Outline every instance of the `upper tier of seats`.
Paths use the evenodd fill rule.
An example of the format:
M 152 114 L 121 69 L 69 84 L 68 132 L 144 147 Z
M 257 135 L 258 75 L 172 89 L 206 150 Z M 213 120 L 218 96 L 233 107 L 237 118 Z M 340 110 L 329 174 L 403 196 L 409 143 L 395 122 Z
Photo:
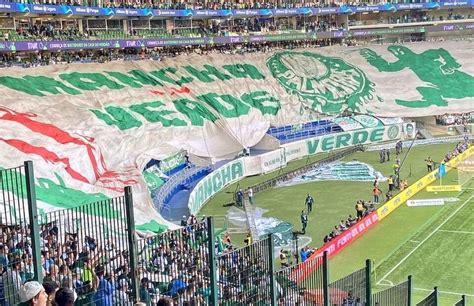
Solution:
M 286 143 L 290 142 L 323 135 L 331 133 L 343 131 L 341 127 L 334 123 L 329 120 L 320 120 L 297 125 L 289 125 L 278 127 L 274 127 L 269 129 L 266 133 L 278 139 L 282 143 Z

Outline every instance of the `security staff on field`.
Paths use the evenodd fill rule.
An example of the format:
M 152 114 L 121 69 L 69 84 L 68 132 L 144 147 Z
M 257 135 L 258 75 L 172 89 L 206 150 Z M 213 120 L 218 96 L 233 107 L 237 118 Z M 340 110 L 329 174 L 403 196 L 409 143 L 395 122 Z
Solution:
M 432 161 L 431 157 L 427 157 L 429 158 L 425 159 L 427 167 L 427 171 L 430 172 L 434 171 L 433 170 L 433 159 Z

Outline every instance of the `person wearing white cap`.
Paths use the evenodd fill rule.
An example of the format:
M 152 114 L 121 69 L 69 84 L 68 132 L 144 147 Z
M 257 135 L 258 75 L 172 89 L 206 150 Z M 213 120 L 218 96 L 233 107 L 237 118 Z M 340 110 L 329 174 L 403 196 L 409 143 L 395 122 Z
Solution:
M 19 291 L 20 303 L 19 305 L 26 306 L 26 305 L 31 306 L 47 306 L 47 295 L 42 285 L 38 282 L 34 281 L 31 281 L 26 283 L 21 287 Z

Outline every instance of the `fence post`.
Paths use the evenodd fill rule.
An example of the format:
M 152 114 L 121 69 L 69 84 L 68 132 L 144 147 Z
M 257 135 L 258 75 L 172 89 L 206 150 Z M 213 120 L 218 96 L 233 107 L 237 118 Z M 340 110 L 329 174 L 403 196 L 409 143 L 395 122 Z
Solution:
M 133 204 L 133 197 L 130 185 L 124 188 L 125 200 L 127 229 L 127 235 L 129 247 L 130 267 L 132 278 L 132 300 L 136 303 L 139 299 L 139 289 L 137 279 L 138 275 L 137 270 L 137 246 L 135 232 L 135 226 Z
M 275 269 L 274 254 L 274 247 L 273 234 L 270 233 L 268 236 L 268 257 L 270 273 L 270 286 L 271 304 L 272 306 L 276 306 L 277 304 L 277 294 L 276 290 L 275 273 L 276 273 Z
M 435 301 L 434 305 L 438 306 L 438 287 L 434 287 Z
M 330 304 L 329 285 L 329 275 L 328 256 L 328 251 L 324 251 L 323 256 L 323 290 L 324 302 L 324 306 L 329 306 Z
M 372 304 L 372 287 L 371 289 L 372 282 L 371 275 L 372 263 L 370 259 L 367 259 L 366 262 L 366 304 L 367 306 L 371 306 Z
M 43 279 L 43 275 L 42 273 L 40 249 L 39 220 L 36 199 L 34 176 L 33 162 L 31 161 L 24 162 L 26 181 L 26 192 L 28 208 L 28 213 L 29 221 L 31 229 L 31 238 L 32 250 L 33 262 L 34 280 L 35 280 L 41 283 Z
M 216 259 L 215 246 L 214 223 L 213 217 L 207 217 L 207 225 L 208 245 L 209 261 L 210 283 L 210 306 L 218 306 L 218 293 L 217 274 Z
M 409 275 L 408 278 L 408 283 L 407 290 L 408 288 L 407 297 L 407 306 L 412 306 L 412 275 Z

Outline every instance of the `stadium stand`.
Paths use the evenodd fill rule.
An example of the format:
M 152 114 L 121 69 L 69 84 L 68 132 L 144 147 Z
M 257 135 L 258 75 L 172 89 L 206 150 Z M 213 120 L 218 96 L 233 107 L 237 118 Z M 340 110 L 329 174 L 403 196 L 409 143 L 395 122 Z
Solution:
M 452 100 L 473 98 L 469 91 L 472 77 L 463 71 L 470 56 L 460 47 L 415 42 L 432 42 L 449 39 L 472 40 L 473 2 L 455 1 L 408 3 L 401 1 L 341 4 L 325 2 L 277 1 L 200 2 L 192 1 L 57 1 L 0 1 L 0 62 L 1 122 L 0 143 L 2 150 L 0 169 L 0 306 L 16 305 L 37 298 L 41 290 L 31 296 L 26 284 L 33 280 L 42 283 L 50 305 L 57 287 L 73 290 L 77 297 L 75 305 L 132 305 L 139 301 L 151 306 L 161 299 L 171 299 L 174 305 L 329 305 L 412 306 L 412 278 L 374 293 L 372 262 L 337 280 L 330 279 L 328 259 L 332 254 L 305 247 L 299 251 L 296 238 L 290 252 L 275 252 L 273 236 L 257 237 L 255 220 L 250 216 L 250 238 L 242 248 L 223 239 L 224 231 L 216 226 L 212 217 L 199 219 L 193 214 L 180 225 L 166 231 L 161 214 L 174 212 L 177 195 L 192 188 L 216 167 L 187 163 L 163 172 L 168 177 L 160 187 L 147 192 L 139 169 L 120 172 L 106 166 L 123 164 L 143 166 L 143 160 L 132 154 L 133 150 L 147 150 L 145 142 L 133 142 L 151 130 L 157 133 L 152 141 L 174 148 L 182 145 L 180 137 L 190 142 L 198 140 L 227 139 L 209 148 L 207 143 L 195 146 L 206 160 L 226 159 L 241 148 L 247 137 L 266 133 L 284 144 L 344 131 L 329 118 L 295 125 L 294 112 L 274 114 L 284 108 L 307 105 L 332 108 L 328 113 L 338 113 L 338 104 L 326 105 L 328 95 L 344 104 L 354 103 L 352 110 L 411 116 L 414 112 L 433 115 L 432 108 L 450 112 L 436 117 L 437 125 L 454 125 L 458 133 L 464 135 L 468 124 L 474 122 L 472 115 L 463 113 L 470 105 L 452 104 Z M 350 220 L 332 232 L 325 243 L 348 244 L 361 227 L 373 225 L 374 207 L 368 206 L 358 221 Z M 363 149 L 360 144 L 311 165 L 306 165 L 254 186 L 255 193 L 268 189 L 315 166 Z M 416 77 L 430 86 L 407 89 L 408 96 L 430 98 L 419 101 L 406 101 L 380 91 L 380 84 L 393 85 L 392 92 L 403 92 Z M 3 168 L 29 157 L 41 166 L 35 181 L 31 162 L 16 168 Z M 468 147 L 467 139 L 445 155 L 446 163 L 464 152 Z M 128 140 L 127 144 L 112 141 L 100 142 L 107 134 L 99 125 Z M 436 287 L 419 305 L 438 305 L 438 291 Z M 312 86 L 331 73 L 336 74 L 336 81 L 321 89 Z M 263 121 L 263 128 L 241 132 L 256 119 Z M 105 161 L 101 149 L 113 147 L 107 154 L 121 156 Z M 421 125 L 420 133 L 431 140 L 434 136 Z M 169 134 L 161 128 L 174 123 L 176 130 Z M 249 165 L 242 163 L 242 168 L 231 169 L 240 175 Z M 278 156 L 258 166 L 272 166 Z M 382 42 L 373 50 L 359 47 Z M 309 55 L 318 64 L 305 66 Z M 78 68 L 70 63 L 97 63 Z M 24 71 L 16 68 L 50 66 Z M 130 186 L 134 184 L 138 191 L 133 198 Z M 239 92 L 243 88 L 269 91 Z M 246 212 L 250 214 L 253 208 L 245 201 Z M 463 295 L 456 305 L 466 306 Z M 293 55 L 281 60 L 274 59 L 283 54 Z M 436 102 L 436 107 L 417 107 Z M 357 89 L 347 94 L 345 86 Z M 67 105 L 85 105 L 82 110 Z M 167 66 L 154 65 L 165 60 Z M 396 42 L 400 47 L 386 46 Z
M 174 195 L 180 191 L 185 190 L 189 190 L 201 179 L 212 171 L 212 167 L 200 167 L 190 164 L 185 168 L 170 176 L 170 177 L 161 187 L 156 190 L 152 192 L 152 196 L 155 207 L 159 212 L 164 214 L 165 210 L 169 212 L 172 208 L 172 204 L 171 201 Z
M 297 125 L 289 125 L 278 127 L 273 127 L 268 130 L 267 134 L 268 134 L 278 139 L 282 143 L 286 143 L 323 135 L 331 133 L 341 132 L 342 128 L 337 125 L 329 120 L 317 120 L 319 121 L 314 121 Z

